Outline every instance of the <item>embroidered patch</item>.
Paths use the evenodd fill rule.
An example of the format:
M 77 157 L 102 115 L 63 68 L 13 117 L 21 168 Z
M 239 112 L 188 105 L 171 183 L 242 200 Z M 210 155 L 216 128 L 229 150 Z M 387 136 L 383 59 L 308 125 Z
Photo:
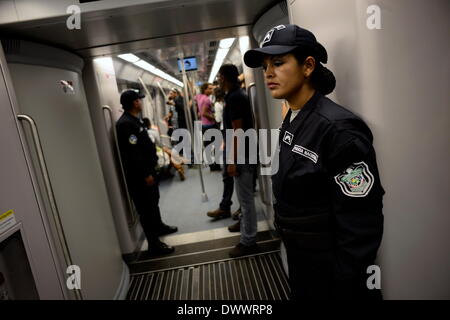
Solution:
M 284 25 L 280 25 L 273 28 L 267 32 L 262 42 L 261 41 L 260 47 L 263 47 L 264 44 L 270 42 L 272 38 L 274 32 L 277 31 L 285 29 L 287 27 Z
M 283 142 L 288 143 L 286 144 L 291 145 L 292 143 L 293 138 L 293 134 L 289 133 L 291 132 L 286 131 L 283 138 Z
M 270 42 L 271 39 L 274 32 L 274 29 L 272 29 L 268 31 L 265 36 L 263 40 L 260 45 L 260 47 L 263 47 L 264 44 Z
M 370 191 L 372 187 L 374 182 L 374 178 L 367 165 L 365 162 L 361 162 L 353 164 L 345 170 L 345 172 L 335 176 L 335 181 L 340 187 L 343 193 L 348 196 L 353 197 L 365 197 Z
M 129 138 L 129 143 L 133 145 L 137 144 L 137 140 L 138 140 L 136 136 L 135 135 L 131 135 Z
M 318 159 L 319 156 L 314 152 L 296 144 L 292 150 L 294 152 L 309 159 L 315 163 L 317 163 Z

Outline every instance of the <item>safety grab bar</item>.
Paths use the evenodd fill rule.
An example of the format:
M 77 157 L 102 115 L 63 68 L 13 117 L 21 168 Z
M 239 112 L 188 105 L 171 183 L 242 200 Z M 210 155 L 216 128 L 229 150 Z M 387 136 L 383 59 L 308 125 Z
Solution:
M 110 120 L 114 138 L 114 143 L 116 151 L 117 156 L 118 156 L 120 168 L 126 193 L 127 203 L 129 211 L 131 214 L 131 221 L 129 222 L 129 226 L 133 226 L 136 224 L 137 220 L 137 215 L 135 214 L 129 193 L 124 170 L 117 138 L 117 134 L 115 126 L 115 124 L 113 121 L 113 113 L 111 108 L 107 105 L 103 105 L 102 108 L 103 110 L 107 110 L 110 116 Z
M 68 267 L 73 265 L 72 258 L 71 258 L 66 236 L 63 227 L 52 186 L 49 175 L 48 170 L 44 156 L 43 150 L 38 131 L 36 123 L 33 118 L 25 114 L 21 114 L 17 116 L 18 120 L 22 121 L 23 120 L 29 123 L 32 131 L 32 136 L 38 159 L 39 166 L 41 170 L 44 182 L 44 184 L 50 204 L 53 218 L 56 228 L 59 241 L 63 251 L 64 260 Z M 77 300 L 83 300 L 82 295 L 80 289 L 74 290 L 75 296 Z

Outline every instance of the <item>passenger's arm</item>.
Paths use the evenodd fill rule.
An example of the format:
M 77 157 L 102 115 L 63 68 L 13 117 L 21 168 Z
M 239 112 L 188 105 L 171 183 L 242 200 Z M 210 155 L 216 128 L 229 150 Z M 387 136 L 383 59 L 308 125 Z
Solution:
M 236 165 L 237 161 L 238 143 L 238 141 L 237 136 L 234 136 L 233 139 L 232 153 L 230 157 L 233 159 L 233 164 L 227 165 L 227 171 L 230 176 L 237 176 L 238 174 Z M 232 121 L 233 132 L 239 129 L 243 129 L 243 119 L 237 119 Z
M 201 116 L 202 116 L 210 120 L 215 121 L 214 115 L 213 115 L 211 111 L 211 107 L 210 106 L 208 107 L 204 106 L 202 109 Z

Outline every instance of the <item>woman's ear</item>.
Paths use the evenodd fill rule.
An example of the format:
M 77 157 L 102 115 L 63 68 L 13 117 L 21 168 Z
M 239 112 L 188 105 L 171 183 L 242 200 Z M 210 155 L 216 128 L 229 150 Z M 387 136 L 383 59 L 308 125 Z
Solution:
M 315 58 L 311 56 L 308 56 L 305 60 L 304 65 L 303 63 L 304 75 L 305 78 L 309 78 L 314 70 L 316 65 Z

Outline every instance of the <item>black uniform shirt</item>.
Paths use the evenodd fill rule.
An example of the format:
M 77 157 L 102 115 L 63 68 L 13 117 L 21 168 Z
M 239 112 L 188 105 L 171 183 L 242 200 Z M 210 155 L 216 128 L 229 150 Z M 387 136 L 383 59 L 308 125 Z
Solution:
M 244 132 L 249 129 L 254 128 L 252 112 L 250 103 L 247 94 L 241 88 L 237 87 L 230 91 L 225 97 L 225 104 L 223 114 L 224 129 L 233 129 L 232 123 L 233 121 L 241 119 L 243 123 L 243 128 Z M 245 153 L 245 160 L 249 160 L 249 142 L 246 138 Z
M 186 119 L 185 120 L 184 102 L 183 97 L 179 96 L 178 96 L 174 99 L 175 107 L 176 111 L 178 115 L 178 128 L 187 128 Z
M 291 110 L 286 116 L 280 131 L 279 148 L 279 170 L 272 178 L 275 200 L 276 218 L 294 218 L 328 214 L 336 244 L 344 265 L 348 267 L 366 261 L 373 261 L 381 241 L 383 227 L 382 202 L 384 191 L 381 185 L 376 160 L 375 151 L 372 146 L 373 137 L 370 130 L 362 120 L 346 109 L 338 105 L 317 91 L 312 98 L 308 101 L 294 120 L 290 122 Z
M 150 139 L 146 129 L 142 121 L 127 112 L 124 112 L 117 122 L 116 126 L 118 142 L 122 161 L 126 176 L 128 182 L 132 184 L 142 184 L 149 175 L 155 175 L 155 169 L 158 159 L 155 146 Z

